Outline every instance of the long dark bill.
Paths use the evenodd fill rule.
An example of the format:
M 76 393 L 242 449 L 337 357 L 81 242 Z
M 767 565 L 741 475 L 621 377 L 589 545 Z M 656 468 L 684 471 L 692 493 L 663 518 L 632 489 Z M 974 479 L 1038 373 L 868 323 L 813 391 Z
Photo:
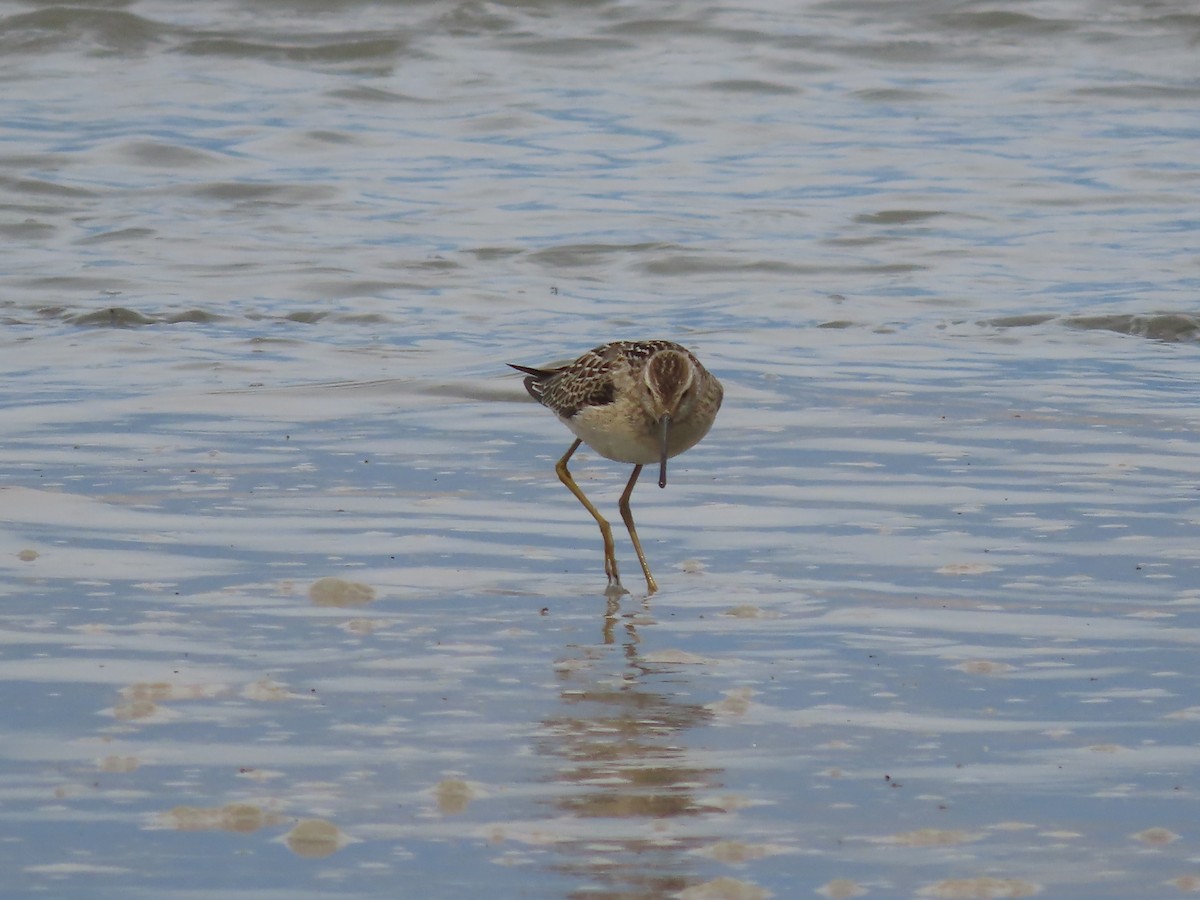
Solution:
M 660 474 L 658 483 L 660 488 L 665 488 L 667 483 L 667 475 L 668 441 L 671 419 L 669 415 L 665 415 L 660 421 L 661 436 L 660 434 L 661 445 Z

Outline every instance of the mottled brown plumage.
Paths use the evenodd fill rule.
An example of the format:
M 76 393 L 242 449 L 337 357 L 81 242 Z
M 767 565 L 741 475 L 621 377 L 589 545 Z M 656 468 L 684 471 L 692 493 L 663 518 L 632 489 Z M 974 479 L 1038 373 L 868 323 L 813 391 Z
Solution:
M 610 526 L 581 491 L 566 468 L 568 460 L 583 442 L 605 458 L 636 465 L 620 501 L 620 509 L 652 594 L 657 588 L 639 542 L 628 501 L 644 464 L 657 461 L 660 465 L 659 486 L 665 488 L 667 460 L 695 445 L 708 432 L 723 400 L 723 387 L 688 350 L 670 340 L 614 341 L 589 351 L 567 366 L 545 369 L 509 364 L 527 375 L 523 383 L 531 396 L 554 413 L 578 438 L 555 466 L 560 479 L 599 523 L 605 546 L 605 567 L 611 588 L 621 589 Z

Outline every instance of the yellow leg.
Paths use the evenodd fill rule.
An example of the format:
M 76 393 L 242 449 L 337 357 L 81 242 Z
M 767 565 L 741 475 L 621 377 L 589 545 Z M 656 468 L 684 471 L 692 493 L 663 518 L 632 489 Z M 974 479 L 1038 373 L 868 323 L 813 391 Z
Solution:
M 603 538 L 605 559 L 605 571 L 608 578 L 609 588 L 620 588 L 619 572 L 615 555 L 615 546 L 610 525 L 588 499 L 575 482 L 567 467 L 568 461 L 581 444 L 583 440 L 577 439 L 556 465 L 556 472 L 560 480 L 573 494 L 598 523 Z
M 649 595 L 657 592 L 657 585 L 650 571 L 636 531 L 630 506 L 630 498 L 643 466 L 637 463 L 634 468 L 625 490 L 621 496 L 619 506 L 621 514 L 631 538 L 632 542 L 646 579 Z

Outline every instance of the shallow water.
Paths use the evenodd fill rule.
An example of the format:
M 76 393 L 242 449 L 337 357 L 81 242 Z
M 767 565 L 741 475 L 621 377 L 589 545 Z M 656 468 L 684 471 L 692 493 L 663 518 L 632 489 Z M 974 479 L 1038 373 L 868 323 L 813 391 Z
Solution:
M 1195 46 L 1200 16 L 1179 3 L 534 4 L 0 4 L 0 572 L 0 675 L 8 722 L 0 737 L 0 857 L 15 895 L 89 896 L 754 898 L 1179 896 L 1200 891 L 1195 815 L 1200 757 L 1200 484 L 1197 339 Z M 673 464 L 667 491 L 643 482 L 633 497 L 639 530 L 662 590 L 645 599 L 631 547 L 617 535 L 629 596 L 606 601 L 597 528 L 552 474 L 570 435 L 527 397 L 505 363 L 547 364 L 613 338 L 664 336 L 685 342 L 727 386 L 713 433 Z M 581 451 L 572 464 L 580 484 L 613 517 L 626 469 Z

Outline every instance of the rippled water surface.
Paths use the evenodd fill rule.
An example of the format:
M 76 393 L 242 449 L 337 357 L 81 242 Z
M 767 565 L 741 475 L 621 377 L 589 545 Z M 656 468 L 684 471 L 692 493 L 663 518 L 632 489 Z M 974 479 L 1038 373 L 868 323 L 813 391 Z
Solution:
M 14 897 L 792 898 L 1172 897 L 1200 892 L 1200 489 L 1197 9 L 1185 2 L 644 3 L 0 3 L 0 741 L 0 862 Z M 570 434 L 527 397 L 506 363 L 544 364 L 623 337 L 669 337 L 690 346 L 726 386 L 725 406 L 706 441 L 674 461 L 667 491 L 646 478 L 632 499 L 660 592 L 646 598 L 624 533 L 617 548 L 632 595 L 606 599 L 598 529 L 553 475 Z M 572 463 L 580 484 L 611 517 L 629 469 L 582 451 Z

